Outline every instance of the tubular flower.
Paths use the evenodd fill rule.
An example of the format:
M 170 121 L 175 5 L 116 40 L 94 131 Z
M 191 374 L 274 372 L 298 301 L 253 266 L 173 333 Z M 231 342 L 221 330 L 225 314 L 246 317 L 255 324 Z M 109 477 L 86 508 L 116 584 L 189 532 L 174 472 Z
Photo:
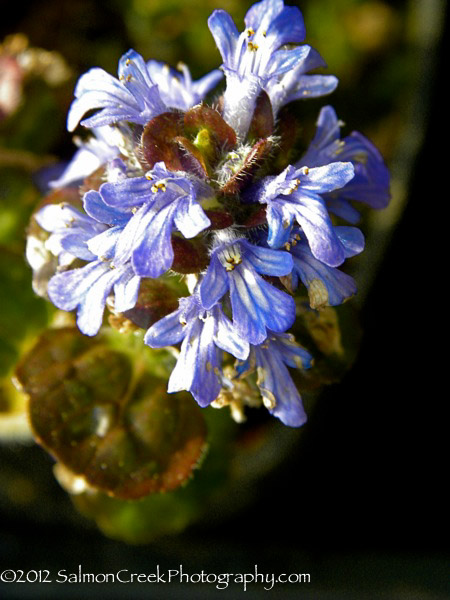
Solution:
M 292 335 L 284 334 L 277 334 L 270 332 L 268 338 L 264 343 L 251 347 L 249 358 L 245 361 L 239 361 L 237 368 L 238 375 L 242 377 L 255 370 L 258 372 L 257 385 L 260 390 L 264 405 L 269 411 L 286 425 L 296 427 L 303 425 L 307 419 L 299 392 L 290 375 L 286 366 L 305 369 L 310 368 L 312 357 L 307 351 L 296 343 Z
M 178 229 L 185 238 L 192 238 L 212 224 L 198 202 L 203 194 L 209 195 L 209 188 L 201 182 L 196 182 L 180 173 L 176 174 L 167 171 L 163 163 L 158 163 L 153 170 L 140 177 L 130 178 L 114 183 L 105 183 L 100 188 L 100 194 L 106 205 L 119 208 L 127 207 L 133 213 L 118 239 L 116 264 L 125 264 L 130 259 L 137 274 L 147 277 L 159 277 L 171 267 L 174 255 L 171 243 L 171 235 L 174 228 Z
M 292 298 L 263 279 L 262 275 L 280 276 L 289 274 L 292 269 L 292 257 L 286 252 L 255 246 L 242 239 L 237 239 L 220 244 L 212 253 L 210 264 L 200 284 L 199 292 L 202 305 L 207 309 L 212 308 L 228 291 L 232 309 L 233 324 L 242 337 L 253 344 L 261 343 L 267 336 L 267 327 L 277 332 L 286 331 L 295 321 L 295 303 Z
M 246 29 L 240 34 L 229 14 L 222 10 L 215 10 L 207 22 L 223 59 L 223 67 L 227 80 L 227 86 L 224 96 L 224 118 L 236 131 L 239 137 L 246 136 L 257 98 L 261 91 L 275 82 L 284 74 L 292 70 L 300 63 L 305 61 L 311 48 L 307 45 L 292 47 L 285 49 L 285 45 L 300 44 L 305 38 L 305 29 L 302 15 L 298 8 L 285 6 L 283 0 L 263 0 L 250 8 L 245 17 Z
M 168 392 L 174 392 L 184 390 L 190 391 L 200 406 L 207 406 L 216 399 L 222 387 L 222 350 L 226 351 L 237 358 L 246 359 L 249 353 L 249 343 L 242 338 L 222 311 L 220 305 L 216 304 L 209 311 L 203 308 L 197 294 L 185 298 L 180 298 L 180 308 L 156 323 L 146 332 L 145 341 L 150 347 L 162 347 L 182 342 L 181 349 L 176 366 L 172 372 L 168 385 Z
M 324 195 L 328 209 L 335 214 L 354 224 L 359 221 L 359 214 L 350 201 L 362 202 L 376 209 L 386 208 L 390 200 L 389 183 L 389 172 L 377 148 L 364 136 L 358 132 L 353 132 L 345 138 L 340 139 L 340 130 L 342 123 L 338 120 L 334 110 L 330 105 L 321 109 L 317 123 L 316 133 L 306 153 L 298 162 L 297 166 L 306 165 L 316 167 L 339 161 L 349 161 L 353 164 L 355 175 L 345 186 Z
M 313 366 L 314 338 L 306 319 L 327 306 L 338 306 L 355 294 L 357 282 L 340 268 L 344 262 L 364 250 L 364 236 L 358 228 L 339 224 L 338 217 L 354 224 L 360 216 L 350 202 L 362 202 L 373 208 L 383 208 L 389 201 L 389 174 L 376 147 L 357 131 L 341 139 L 339 122 L 331 106 L 321 109 L 316 132 L 304 155 L 287 162 L 291 123 L 280 109 L 291 102 L 332 93 L 338 82 L 334 76 L 309 72 L 326 65 L 318 51 L 304 43 L 306 33 L 301 11 L 278 0 L 263 0 L 250 7 L 241 33 L 225 10 L 215 10 L 207 22 L 222 58 L 222 66 L 194 82 L 186 64 L 175 69 L 130 50 L 119 59 L 118 79 L 97 67 L 80 76 L 68 117 L 68 130 L 73 131 L 79 124 L 91 130 L 88 141 L 77 141 L 78 151 L 62 175 L 51 183 L 52 191 L 33 216 L 33 237 L 26 254 L 37 273 L 34 285 L 61 310 L 76 311 L 78 328 L 90 337 L 106 326 L 105 310 L 113 310 L 115 318 L 146 330 L 143 341 L 150 348 L 167 348 L 167 362 L 177 357 L 168 381 L 168 392 L 189 391 L 201 407 L 230 405 L 241 418 L 243 405 L 263 404 L 287 426 L 299 427 L 307 420 L 293 370 L 309 370 Z M 213 107 L 205 99 L 225 74 L 223 96 L 216 95 Z M 52 255 L 47 264 L 36 255 Z
M 312 253 L 318 259 L 330 266 L 337 266 L 342 263 L 345 257 L 345 251 L 342 244 L 335 233 L 324 201 L 321 195 L 339 188 L 346 184 L 353 177 L 354 171 L 351 163 L 337 162 L 322 167 L 312 168 L 305 167 L 296 169 L 292 166 L 287 167 L 280 175 L 267 177 L 261 181 L 253 196 L 253 200 L 267 205 L 267 218 L 269 230 L 268 244 L 277 249 L 288 241 L 294 220 L 300 225 L 309 242 Z
M 291 289 L 295 290 L 298 286 L 299 280 L 307 287 L 311 308 L 319 309 L 325 306 L 336 306 L 341 304 L 351 297 L 356 294 L 357 288 L 355 280 L 350 276 L 336 268 L 327 265 L 314 257 L 307 241 L 296 232 L 287 244 L 290 250 L 293 260 L 293 269 L 291 275 Z M 364 240 L 362 234 L 357 228 L 338 226 L 333 229 L 343 246 L 346 258 L 359 254 L 364 248 Z

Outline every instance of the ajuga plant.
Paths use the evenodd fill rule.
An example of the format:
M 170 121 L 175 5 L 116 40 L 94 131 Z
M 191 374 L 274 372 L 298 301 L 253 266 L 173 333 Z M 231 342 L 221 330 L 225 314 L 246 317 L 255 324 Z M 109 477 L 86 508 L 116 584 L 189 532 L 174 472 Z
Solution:
M 316 72 L 327 65 L 317 51 L 305 43 L 305 26 L 300 10 L 279 0 L 261 0 L 247 11 L 244 30 L 240 32 L 227 12 L 215 9 L 207 23 L 223 60 L 220 68 L 195 81 L 184 63 L 173 68 L 129 50 L 119 60 L 117 78 L 96 66 L 80 77 L 68 115 L 68 130 L 80 132 L 76 140 L 78 150 L 64 172 L 49 184 L 53 190 L 34 214 L 27 254 L 35 272 L 34 289 L 63 311 L 75 311 L 77 328 L 85 336 L 96 336 L 110 326 L 142 336 L 144 343 L 138 352 L 166 352 L 171 364 L 165 398 L 179 391 L 189 392 L 200 407 L 230 405 L 235 419 L 245 419 L 245 405 L 261 405 L 288 427 L 300 427 L 307 421 L 295 372 L 314 369 L 314 349 L 296 336 L 309 316 L 344 303 L 357 292 L 357 283 L 340 268 L 364 249 L 364 236 L 358 227 L 361 206 L 381 209 L 389 203 L 389 175 L 380 153 L 366 137 L 356 131 L 342 137 L 342 124 L 331 105 L 324 105 L 317 116 L 316 129 L 307 140 L 298 121 L 302 102 L 331 94 L 339 83 L 336 77 Z M 40 242 L 40 256 L 37 260 L 37 238 Z

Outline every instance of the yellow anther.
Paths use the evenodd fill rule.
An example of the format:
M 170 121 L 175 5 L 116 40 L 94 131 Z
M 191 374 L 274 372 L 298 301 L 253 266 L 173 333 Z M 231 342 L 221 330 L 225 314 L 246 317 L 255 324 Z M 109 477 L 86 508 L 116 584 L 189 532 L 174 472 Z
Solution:
M 164 182 L 158 182 L 160 183 L 153 184 L 151 188 L 151 190 L 153 193 L 157 193 L 159 191 L 165 192 L 166 190 L 166 186 Z
M 251 52 L 256 52 L 258 49 L 258 45 L 250 41 L 249 41 L 247 45 L 248 50 L 253 51 Z
M 291 194 L 298 189 L 299 185 L 300 185 L 300 181 L 299 179 L 295 179 L 289 183 L 289 187 L 287 191 L 287 194 Z
M 284 245 L 284 248 L 288 251 L 290 251 L 291 247 L 291 244 L 288 242 L 287 241 Z
M 255 30 L 254 32 L 253 28 L 249 27 L 246 31 L 248 37 L 250 37 L 254 35 L 255 34 Z
M 125 62 L 126 66 L 130 66 L 131 63 L 132 65 L 132 63 L 131 59 L 127 58 L 126 63 Z
M 307 175 L 309 174 L 309 168 L 305 166 L 303 170 L 304 174 Z
M 138 207 L 132 207 L 131 210 L 132 214 L 134 214 L 138 211 Z
M 227 265 L 227 267 L 226 265 L 227 270 L 233 270 L 236 265 L 239 265 L 242 261 L 242 259 L 239 255 L 238 257 L 234 256 L 230 256 L 225 258 Z M 228 269 L 229 265 L 232 268 Z

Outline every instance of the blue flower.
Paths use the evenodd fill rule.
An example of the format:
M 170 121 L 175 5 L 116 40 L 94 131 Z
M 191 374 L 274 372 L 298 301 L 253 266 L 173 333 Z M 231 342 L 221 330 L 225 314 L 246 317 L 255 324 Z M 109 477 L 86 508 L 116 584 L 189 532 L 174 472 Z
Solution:
M 236 368 L 239 376 L 244 377 L 256 369 L 258 378 L 257 382 L 264 404 L 271 414 L 277 417 L 286 425 L 296 427 L 303 425 L 307 419 L 299 392 L 291 377 L 286 365 L 293 368 L 307 369 L 311 367 L 312 357 L 307 351 L 296 343 L 294 337 L 289 334 L 276 334 L 268 331 L 268 339 L 261 344 L 251 346 L 249 358 L 244 362 L 238 363 Z
M 281 107 L 295 100 L 315 98 L 330 94 L 335 90 L 338 84 L 338 80 L 334 75 L 306 74 L 310 71 L 317 68 L 326 66 L 325 62 L 316 50 L 308 46 L 305 47 L 310 49 L 298 62 L 293 68 L 276 78 L 271 78 L 265 86 L 265 90 L 270 97 L 274 118 Z
M 333 306 L 340 305 L 356 293 L 357 289 L 355 280 L 350 276 L 336 268 L 331 267 L 316 259 L 312 254 L 306 239 L 295 234 L 288 244 L 293 260 L 293 269 L 291 275 L 291 287 L 293 291 L 297 288 L 299 279 L 307 287 L 311 308 L 319 309 L 325 306 Z M 359 254 L 364 248 L 364 239 L 361 231 L 353 227 L 336 226 L 334 231 L 345 249 L 346 258 Z
M 326 194 L 327 207 L 332 212 L 353 224 L 359 221 L 360 215 L 349 201 L 355 201 L 364 203 L 376 209 L 382 209 L 388 205 L 390 198 L 389 186 L 390 182 L 389 172 L 378 150 L 368 139 L 358 132 L 353 132 L 347 137 L 340 139 L 340 127 L 342 123 L 338 120 L 334 109 L 330 106 L 326 106 L 321 110 L 317 123 L 317 131 L 306 153 L 296 165 L 298 167 L 305 165 L 312 167 L 322 166 L 337 161 L 348 161 L 352 162 L 355 172 L 353 179 L 340 189 Z
M 296 168 L 290 164 L 279 176 L 270 176 L 265 178 L 248 192 L 248 199 L 262 203 L 267 205 L 267 218 L 269 229 L 268 244 L 275 249 L 282 246 L 288 241 L 294 220 L 299 224 L 308 240 L 313 255 L 319 260 L 330 266 L 337 266 L 345 260 L 345 252 L 344 247 L 335 233 L 324 201 L 321 195 L 339 188 L 346 184 L 353 176 L 354 171 L 351 162 L 336 162 L 325 166 L 314 168 Z
M 132 49 L 120 58 L 117 78 L 96 67 L 80 77 L 68 116 L 68 129 L 73 130 L 80 124 L 92 130 L 89 140 L 81 142 L 72 162 L 50 186 L 62 189 L 48 197 L 70 199 L 75 204 L 45 204 L 35 215 L 36 222 L 50 235 L 33 236 L 26 253 L 37 272 L 35 288 L 63 311 L 76 311 L 78 328 L 86 335 L 95 336 L 102 324 L 105 307 L 124 313 L 136 306 L 142 277 L 157 278 L 170 270 L 187 273 L 190 296 L 179 299 L 179 308 L 153 324 L 145 333 L 145 343 L 152 348 L 179 346 L 176 363 L 168 381 L 168 392 L 190 391 L 200 406 L 229 404 L 235 411 L 255 401 L 260 405 L 259 392 L 268 411 L 288 426 L 299 427 L 306 421 L 302 400 L 288 368 L 309 369 L 313 357 L 287 333 L 296 320 L 295 291 L 303 284 L 299 297 L 303 307 L 307 290 L 312 310 L 339 305 L 356 293 L 356 281 L 336 267 L 363 250 L 365 238 L 356 227 L 334 225 L 334 215 L 355 224 L 360 217 L 352 201 L 382 209 L 389 202 L 389 174 L 377 149 L 357 131 L 341 140 L 340 125 L 333 108 L 327 106 L 320 112 L 315 135 L 305 154 L 280 172 L 278 159 L 291 142 L 285 128 L 291 124 L 283 115 L 282 127 L 275 129 L 280 109 L 293 101 L 330 94 L 337 86 L 337 77 L 309 73 L 326 64 L 318 52 L 306 44 L 303 18 L 299 8 L 286 6 L 283 0 L 260 0 L 245 15 L 245 30 L 240 33 L 225 10 L 215 10 L 208 22 L 224 64 L 195 82 L 184 63 L 175 69 L 155 60 L 146 61 Z M 226 89 L 214 108 L 200 105 L 225 73 Z M 256 384 L 240 380 L 256 371 Z M 231 373 L 230 357 L 236 358 L 235 373 Z M 280 142 L 278 156 L 271 154 Z M 95 189 L 85 192 L 90 181 Z M 77 208 L 81 196 L 84 210 Z
M 210 310 L 229 290 L 232 312 L 233 324 L 240 336 L 253 344 L 260 344 L 267 336 L 267 328 L 277 332 L 285 332 L 295 321 L 295 303 L 292 297 L 270 284 L 260 275 L 277 276 L 288 275 L 292 269 L 292 257 L 286 252 L 252 245 L 243 238 L 221 242 L 212 252 L 209 266 L 199 285 L 199 291 L 201 302 L 204 308 Z
M 46 241 L 45 246 L 54 256 L 58 257 L 60 266 L 69 265 L 76 258 L 89 261 L 93 260 L 97 257 L 89 250 L 87 243 L 90 239 L 102 233 L 107 229 L 106 225 L 91 218 L 67 203 L 49 204 L 44 206 L 34 215 L 37 222 L 41 228 L 50 233 L 49 237 Z
M 80 123 L 87 127 L 96 127 L 108 124 L 128 121 L 137 124 L 144 125 L 154 117 L 172 108 L 186 110 L 202 101 L 204 97 L 218 82 L 223 74 L 217 70 L 210 73 L 197 82 L 193 82 L 188 69 L 185 65 L 180 65 L 181 73 L 175 74 L 175 70 L 156 61 L 145 62 L 141 55 L 133 50 L 130 50 L 119 59 L 118 80 L 100 68 L 92 68 L 80 78 L 75 89 L 75 99 L 70 108 L 67 122 L 69 131 L 73 131 L 87 111 L 95 109 L 100 110 Z
M 181 110 L 187 110 L 203 101 L 208 92 L 216 86 L 223 77 L 222 71 L 215 69 L 197 81 L 193 81 L 188 67 L 183 63 L 179 63 L 176 69 L 170 67 L 166 64 L 155 60 L 151 60 L 147 62 L 147 69 L 153 82 L 158 85 L 160 95 L 164 103 L 169 107 Z
M 95 260 L 82 267 L 58 273 L 51 278 L 48 285 L 48 295 L 53 304 L 62 310 L 67 311 L 77 310 L 77 325 L 81 332 L 89 336 L 95 336 L 101 327 L 103 314 L 108 296 L 114 290 L 115 299 L 114 307 L 117 312 L 123 312 L 132 308 L 136 305 L 140 282 L 140 278 L 136 276 L 129 264 L 115 269 L 112 263 L 101 260 Z
M 129 50 L 119 61 L 118 80 L 100 68 L 93 68 L 79 78 L 75 91 L 75 98 L 69 110 L 67 124 L 69 131 L 73 131 L 86 113 L 94 109 L 101 109 L 93 115 L 83 120 L 81 124 L 87 127 L 96 127 L 123 121 L 128 121 L 142 125 L 148 122 L 153 117 L 166 111 L 167 107 L 162 100 L 158 90 L 158 86 L 152 81 L 143 58 L 133 50 Z
M 211 196 L 212 192 L 207 184 L 181 173 L 175 173 L 167 170 L 163 163 L 157 163 L 153 169 L 144 176 L 124 179 L 115 183 L 105 183 L 100 188 L 100 194 L 106 205 L 116 208 L 130 211 L 130 218 L 117 242 L 115 264 L 120 266 L 130 260 L 136 273 L 144 277 L 159 277 L 171 267 L 174 256 L 171 241 L 172 231 L 176 228 L 186 238 L 193 238 L 212 224 L 199 203 L 203 199 Z
M 145 336 L 145 343 L 153 348 L 164 347 L 182 342 L 179 356 L 168 383 L 168 393 L 184 390 L 190 391 L 200 406 L 205 407 L 216 399 L 222 387 L 222 350 L 225 350 L 237 358 L 246 359 L 249 353 L 249 344 L 241 338 L 218 304 L 206 311 L 201 305 L 197 292 L 193 296 L 179 299 L 179 309 L 168 315 L 151 326 Z
M 245 137 L 253 114 L 256 100 L 261 90 L 273 80 L 295 67 L 299 61 L 303 61 L 309 53 L 309 45 L 285 48 L 287 44 L 300 44 L 305 38 L 305 29 L 302 14 L 298 8 L 284 6 L 283 0 L 263 0 L 250 8 L 245 17 L 245 32 L 239 33 L 230 15 L 223 10 L 215 10 L 207 22 L 223 59 L 223 67 L 227 80 L 227 85 L 224 95 L 224 118 L 236 131 L 239 137 Z
M 76 257 L 89 263 L 85 266 L 56 273 L 48 283 L 48 295 L 53 304 L 62 310 L 69 311 L 77 309 L 77 325 L 84 334 L 92 336 L 96 334 L 100 328 L 107 298 L 114 289 L 114 307 L 117 312 L 123 312 L 135 306 L 139 289 L 140 279 L 133 270 L 130 263 L 115 267 L 114 260 L 116 244 L 124 227 L 131 215 L 105 205 L 99 193 L 91 190 L 84 196 L 84 207 L 88 214 L 84 214 L 68 204 L 46 205 L 36 213 L 35 218 L 40 226 L 51 233 L 47 241 L 47 248 L 58 257 L 61 267 L 68 267 Z

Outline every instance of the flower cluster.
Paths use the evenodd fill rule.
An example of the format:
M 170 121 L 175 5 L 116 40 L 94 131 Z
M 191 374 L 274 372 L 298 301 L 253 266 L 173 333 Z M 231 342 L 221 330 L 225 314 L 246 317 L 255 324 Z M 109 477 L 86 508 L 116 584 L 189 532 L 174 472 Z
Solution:
M 308 72 L 326 65 L 316 50 L 304 43 L 305 29 L 299 8 L 285 6 L 282 0 L 262 0 L 247 11 L 244 31 L 240 33 L 226 11 L 214 10 L 208 24 L 223 60 L 221 68 L 194 82 L 186 65 L 173 69 L 154 60 L 147 62 L 132 49 L 120 59 L 117 78 L 96 67 L 80 77 L 68 117 L 68 129 L 73 132 L 80 124 L 91 131 L 60 178 L 52 183 L 53 188 L 80 186 L 82 206 L 47 203 L 35 214 L 36 222 L 47 232 L 46 247 L 60 262 L 48 285 L 48 297 L 59 309 L 77 312 L 77 326 L 86 335 L 95 336 L 101 327 L 106 303 L 117 313 L 126 313 L 136 306 L 142 284 L 170 273 L 182 273 L 188 284 L 176 310 L 171 308 L 145 331 L 145 343 L 152 348 L 179 346 L 176 363 L 168 383 L 168 392 L 189 390 L 201 407 L 220 402 L 221 396 L 254 372 L 261 399 L 270 412 L 289 426 L 301 426 L 306 420 L 301 398 L 287 368 L 309 369 L 313 358 L 289 332 L 295 322 L 297 289 L 306 290 L 312 310 L 340 304 L 356 293 L 356 281 L 337 267 L 364 249 L 364 237 L 354 225 L 360 220 L 354 201 L 380 209 L 389 202 L 389 175 L 381 157 L 370 141 L 357 132 L 341 139 L 339 120 L 330 105 L 321 109 L 316 132 L 306 152 L 291 164 L 283 164 L 285 146 L 282 108 L 293 101 L 330 94 L 337 85 L 336 77 Z M 210 105 L 204 100 L 225 75 L 223 90 Z M 233 374 L 223 366 L 236 358 Z

